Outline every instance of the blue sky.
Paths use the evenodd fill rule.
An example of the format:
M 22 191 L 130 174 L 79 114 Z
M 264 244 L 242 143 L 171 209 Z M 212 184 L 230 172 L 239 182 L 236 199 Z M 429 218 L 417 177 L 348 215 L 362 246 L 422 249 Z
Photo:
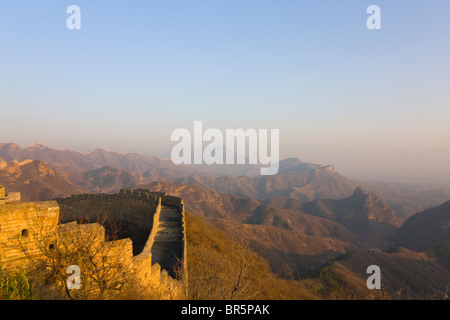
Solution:
M 450 175 L 446 165 L 450 159 L 450 1 L 333 1 L 329 0 L 307 1 L 294 0 L 160 1 L 22 1 L 0 0 L 0 141 L 17 143 L 23 146 L 39 141 L 51 147 L 86 151 L 97 146 L 121 152 L 136 151 L 147 154 L 168 152 L 173 145 L 170 141 L 170 133 L 177 128 L 192 129 L 194 120 L 202 120 L 205 128 L 280 128 L 281 157 L 295 156 L 305 161 L 335 165 L 338 171 L 355 178 L 411 181 L 434 180 Z M 366 29 L 367 7 L 373 3 L 381 7 L 382 29 L 373 31 Z M 81 30 L 68 30 L 66 7 L 76 3 L 81 9 Z

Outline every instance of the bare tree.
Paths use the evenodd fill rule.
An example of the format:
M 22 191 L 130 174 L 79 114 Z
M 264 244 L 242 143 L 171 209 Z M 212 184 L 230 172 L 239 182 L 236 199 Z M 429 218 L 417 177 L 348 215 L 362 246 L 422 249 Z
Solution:
M 251 299 L 257 295 L 257 291 L 252 285 L 250 269 L 254 260 L 254 256 L 248 248 L 248 244 L 231 236 L 232 238 L 232 245 L 228 247 L 226 253 L 219 253 L 204 247 L 198 247 L 188 251 L 189 257 L 189 263 L 188 267 L 189 273 L 189 280 L 188 284 L 189 292 L 189 298 L 202 300 L 205 299 L 221 299 L 225 300 L 244 299 Z
M 296 266 L 295 262 L 293 262 L 285 261 L 281 266 L 279 269 L 279 273 L 285 278 L 288 280 L 295 280 L 295 274 Z
M 132 265 L 131 239 L 118 240 L 119 226 L 108 219 L 104 215 L 94 223 L 89 223 L 85 218 L 82 225 L 75 222 L 60 225 L 44 216 L 32 216 L 26 236 L 20 235 L 10 235 L 5 246 L 10 250 L 16 250 L 25 257 L 28 263 L 27 269 L 33 282 L 38 289 L 40 298 L 67 299 L 94 299 L 98 300 L 114 298 L 129 297 L 132 291 L 134 299 L 142 296 L 143 292 L 137 284 L 138 280 Z M 81 288 L 75 289 L 70 287 L 67 280 L 71 276 L 67 272 L 68 267 L 73 265 L 78 266 L 81 271 Z M 106 241 L 106 232 L 103 224 L 108 226 L 108 239 L 113 241 Z M 123 250 L 127 245 L 131 250 Z

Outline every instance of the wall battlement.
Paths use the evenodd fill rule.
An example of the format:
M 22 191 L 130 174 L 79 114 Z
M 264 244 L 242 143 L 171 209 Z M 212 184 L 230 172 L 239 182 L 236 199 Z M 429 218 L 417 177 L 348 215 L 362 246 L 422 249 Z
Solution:
M 0 205 L 3 205 L 7 203 L 16 202 L 20 202 L 21 200 L 21 193 L 19 192 L 10 192 L 6 193 L 6 189 L 1 185 L 0 186 Z
M 4 205 L 5 204 L 6 196 L 5 188 L 1 185 L 0 186 L 0 205 Z
M 163 299 L 187 299 L 187 274 L 185 217 L 183 200 L 163 193 L 139 189 L 137 190 L 121 190 L 116 194 L 89 194 L 77 195 L 51 202 L 7 203 L 0 206 L 0 263 L 4 268 L 24 265 L 26 258 L 24 253 L 16 250 L 2 248 L 1 244 L 8 244 L 8 234 L 20 235 L 36 227 L 36 221 L 43 221 L 45 218 L 50 225 L 46 232 L 51 233 L 66 232 L 74 228 L 81 228 L 85 222 L 92 226 L 97 225 L 103 216 L 121 225 L 119 239 L 115 241 L 109 241 L 112 246 L 116 241 L 120 241 L 121 245 L 116 245 L 115 254 L 129 260 L 132 267 L 139 279 L 139 284 Z M 170 250 L 164 250 L 165 240 L 170 235 Z M 179 263 L 182 271 L 177 273 L 173 269 L 174 263 Z M 29 251 L 38 254 L 38 249 L 30 246 Z M 108 227 L 104 226 L 107 235 Z M 168 230 L 167 225 L 174 229 Z

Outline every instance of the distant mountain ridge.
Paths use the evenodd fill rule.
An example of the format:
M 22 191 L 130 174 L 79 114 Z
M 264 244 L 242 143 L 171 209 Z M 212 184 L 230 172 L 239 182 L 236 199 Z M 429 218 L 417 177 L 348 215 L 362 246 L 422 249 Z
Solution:
M 439 246 L 443 244 L 449 245 L 449 250 L 450 248 L 450 201 L 447 201 L 439 206 L 422 211 L 408 218 L 397 232 L 394 238 L 397 245 L 416 250 L 426 250 L 431 248 L 434 246 Z M 450 259 L 450 250 L 448 252 Z
M 371 246 L 381 248 L 388 248 L 391 244 L 391 238 L 402 222 L 395 215 L 392 209 L 380 198 L 375 193 L 371 192 L 365 193 L 359 186 L 351 196 L 340 200 L 324 199 L 319 199 L 303 204 L 299 209 L 312 215 L 321 217 L 335 221 L 340 223 L 359 236 L 362 244 L 366 246 Z
M 49 148 L 39 143 L 34 145 L 23 148 L 13 143 L 0 143 L 0 157 L 8 161 L 41 160 L 46 162 L 62 175 L 66 177 L 74 184 L 86 190 L 101 192 L 111 192 L 114 188 L 129 187 L 129 178 L 137 173 L 136 182 L 166 181 L 186 184 L 197 183 L 219 192 L 226 192 L 249 196 L 261 199 L 268 198 L 279 195 L 287 195 L 301 199 L 307 199 L 311 200 L 319 197 L 330 198 L 341 198 L 349 195 L 357 187 L 355 183 L 335 172 L 333 167 L 316 165 L 303 162 L 295 158 L 291 158 L 280 161 L 280 169 L 279 174 L 272 176 L 224 176 L 216 177 L 207 175 L 196 166 L 188 165 L 174 165 L 171 160 L 164 160 L 156 157 L 133 153 L 124 154 L 108 151 L 98 148 L 86 153 L 81 153 L 70 150 L 60 150 Z M 92 178 L 88 172 L 107 167 L 130 173 L 121 175 L 125 180 L 121 186 L 116 178 L 109 180 L 115 182 L 111 185 L 94 185 L 85 179 Z M 109 169 L 110 174 L 116 175 Z
M 238 177 L 228 176 L 221 176 L 216 178 L 200 174 L 192 175 L 186 178 L 180 179 L 174 182 L 182 184 L 198 183 L 218 192 L 226 192 L 261 199 L 265 199 L 282 196 L 303 200 L 311 200 L 319 198 L 328 198 L 337 199 L 345 197 L 351 194 L 358 185 L 358 184 L 336 172 L 332 166 L 322 166 L 309 163 L 305 163 L 295 158 L 289 158 L 280 161 L 280 169 L 278 174 L 270 176 L 242 176 Z
M 278 175 L 270 176 L 253 175 L 258 166 L 247 166 L 240 171 L 230 167 L 226 172 L 230 174 L 246 172 L 245 176 L 217 175 L 216 168 L 209 172 L 194 166 L 176 166 L 171 161 L 134 153 L 128 154 L 106 151 L 98 148 L 86 153 L 53 149 L 37 144 L 23 148 L 13 144 L 0 144 L 0 158 L 5 157 L 8 161 L 0 159 L 0 183 L 9 191 L 20 191 L 24 201 L 46 200 L 82 193 L 111 193 L 123 188 L 143 188 L 163 192 L 183 198 L 186 209 L 198 218 L 218 227 L 233 239 L 239 239 L 266 260 L 273 273 L 287 281 L 293 279 L 296 285 L 305 279 L 305 285 L 311 285 L 312 278 L 305 278 L 312 272 L 319 275 L 318 281 L 329 285 L 328 280 L 344 279 L 339 290 L 349 284 L 363 296 L 367 294 L 365 268 L 371 264 L 379 264 L 389 282 L 387 287 L 394 294 L 399 290 L 411 290 L 400 297 L 427 296 L 435 287 L 443 291 L 448 281 L 448 269 L 431 256 L 450 257 L 450 239 L 447 232 L 450 228 L 450 202 L 410 217 L 400 228 L 401 222 L 390 207 L 390 203 L 395 203 L 405 213 L 426 203 L 434 203 L 447 195 L 445 190 L 435 193 L 433 187 L 428 185 L 423 199 L 418 186 L 410 189 L 390 184 L 373 183 L 373 188 L 340 175 L 333 167 L 307 163 L 295 158 L 281 160 Z M 419 199 L 410 207 L 401 207 L 415 198 Z M 410 249 L 395 248 L 401 245 Z M 410 250 L 427 250 L 425 253 Z M 404 271 L 408 274 L 399 280 Z
M 300 208 L 307 212 L 319 216 L 333 220 L 344 222 L 347 220 L 358 220 L 370 222 L 386 223 L 388 224 L 399 225 L 399 222 L 394 213 L 377 195 L 372 192 L 365 193 L 361 187 L 357 187 L 351 196 L 340 200 L 320 199 L 305 204 Z
M 0 143 L 0 157 L 8 161 L 16 160 L 21 161 L 29 159 L 36 160 L 41 160 L 70 172 L 71 171 L 83 171 L 101 168 L 108 165 L 117 169 L 124 170 L 133 171 L 139 174 L 149 174 L 148 170 L 156 167 L 161 169 L 165 169 L 169 168 L 173 170 L 180 168 L 189 172 L 194 169 L 183 165 L 179 166 L 175 165 L 169 160 L 164 160 L 157 157 L 144 155 L 137 153 L 126 153 L 124 154 L 112 151 L 106 151 L 100 148 L 97 148 L 86 153 L 82 153 L 71 150 L 52 149 L 39 143 L 23 148 L 13 143 Z
M 5 187 L 7 192 L 20 192 L 22 201 L 37 201 L 48 200 L 60 197 L 83 193 L 84 190 L 72 184 L 63 176 L 53 170 L 46 162 L 38 160 L 27 160 L 20 163 L 16 161 L 7 162 L 0 158 L 0 183 Z
M 13 143 L 6 144 L 0 142 L 0 157 L 8 161 L 22 161 L 30 159 L 44 161 L 53 167 L 55 171 L 66 177 L 74 184 L 88 191 L 106 192 L 113 190 L 112 186 L 102 185 L 104 189 L 98 186 L 92 185 L 85 180 L 85 173 L 94 170 L 108 167 L 123 171 L 133 172 L 150 180 L 166 179 L 172 180 L 187 176 L 195 171 L 193 167 L 175 165 L 169 160 L 165 160 L 155 157 L 134 153 L 121 154 L 116 152 L 108 151 L 98 148 L 86 153 L 81 153 L 71 150 L 60 150 L 49 148 L 41 144 L 37 144 L 23 148 Z M 119 188 L 124 186 L 115 185 Z
M 273 176 L 260 176 L 258 165 L 220 165 L 214 166 L 198 165 L 174 165 L 171 160 L 135 153 L 120 153 L 97 148 L 86 153 L 82 153 L 71 150 L 62 150 L 49 148 L 39 143 L 23 148 L 13 143 L 0 143 L 0 157 L 8 161 L 21 161 L 41 160 L 49 164 L 55 172 L 86 192 L 98 192 L 103 193 L 116 192 L 120 189 L 131 187 L 135 184 L 149 183 L 153 181 L 164 181 L 181 184 L 198 184 L 220 193 L 227 193 L 251 197 L 261 200 L 285 197 L 302 201 L 311 201 L 317 199 L 342 199 L 352 195 L 356 187 L 361 186 L 365 189 L 372 190 L 393 209 L 398 217 L 405 219 L 415 213 L 450 199 L 450 186 L 417 185 L 412 185 L 377 182 L 354 181 L 341 175 L 330 164 L 325 166 L 303 162 L 296 158 L 288 158 L 280 161 L 278 174 Z M 101 181 L 92 176 L 101 174 Z
M 97 169 L 89 170 L 84 173 L 84 180 L 92 185 L 93 192 L 113 193 L 120 189 L 127 189 L 143 183 L 143 179 L 137 174 L 131 171 L 120 170 L 107 166 Z
M 358 239 L 349 231 L 339 223 L 293 210 L 286 210 L 271 206 L 267 206 L 255 199 L 226 193 L 218 193 L 198 184 L 185 185 L 159 181 L 143 185 L 139 187 L 182 197 L 187 210 L 223 229 L 242 236 L 252 244 L 252 248 L 258 251 L 262 251 L 274 270 L 278 271 L 287 260 L 296 266 L 294 272 L 298 276 L 324 263 L 329 259 L 338 256 L 355 247 Z M 266 210 L 268 215 L 263 215 Z M 262 213 L 263 217 L 259 217 Z

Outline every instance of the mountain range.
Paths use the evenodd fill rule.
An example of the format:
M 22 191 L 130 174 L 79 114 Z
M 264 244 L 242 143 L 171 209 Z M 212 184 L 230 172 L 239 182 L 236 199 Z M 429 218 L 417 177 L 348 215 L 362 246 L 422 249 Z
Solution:
M 7 162 L 0 158 L 0 183 L 5 187 L 7 192 L 20 192 L 22 201 L 43 201 L 73 194 L 83 194 L 84 190 L 68 181 L 64 176 L 56 172 L 45 162 L 38 160 L 27 160 L 20 162 L 15 161 Z
M 8 162 L 14 161 L 19 162 L 31 160 L 45 161 L 55 172 L 86 192 L 112 192 L 135 185 L 149 183 L 155 181 L 163 181 L 181 184 L 197 183 L 217 192 L 247 196 L 262 200 L 281 196 L 306 201 L 317 199 L 340 199 L 350 196 L 356 188 L 360 186 L 377 194 L 393 209 L 397 217 L 405 219 L 415 213 L 444 202 L 450 199 L 450 186 L 427 184 L 401 184 L 367 181 L 355 181 L 347 178 L 338 173 L 333 166 L 307 163 L 295 158 L 281 159 L 279 173 L 273 176 L 256 176 L 257 166 L 245 165 L 243 169 L 238 166 L 214 166 L 174 165 L 171 160 L 135 153 L 124 154 L 105 150 L 98 148 L 86 153 L 69 150 L 52 149 L 39 143 L 23 148 L 13 143 L 0 143 L 0 158 Z M 228 175 L 218 175 L 221 169 Z M 243 172 L 249 175 L 235 176 Z
M 226 175 L 219 175 L 219 168 L 187 165 L 176 166 L 169 160 L 135 153 L 125 154 L 97 149 L 84 153 L 68 150 L 57 150 L 38 144 L 22 148 L 15 144 L 0 143 L 0 183 L 9 191 L 21 191 L 23 201 L 47 200 L 83 193 L 114 193 L 123 188 L 141 188 L 163 192 L 183 198 L 188 212 L 231 237 L 241 239 L 268 264 L 275 277 L 295 282 L 294 286 L 329 277 L 341 277 L 346 284 L 351 283 L 351 293 L 362 297 L 365 273 L 361 266 L 377 259 L 382 261 L 392 283 L 400 284 L 393 276 L 398 276 L 399 266 L 417 274 L 408 273 L 401 287 L 406 292 L 401 297 L 430 295 L 431 286 L 422 292 L 420 288 L 424 282 L 419 277 L 426 277 L 426 270 L 433 271 L 429 279 L 441 291 L 448 278 L 445 272 L 450 265 L 450 206 L 450 188 L 431 184 L 409 185 L 379 182 L 354 181 L 338 173 L 333 166 L 307 163 L 295 158 L 280 160 L 280 170 L 275 176 L 262 176 L 255 174 L 257 167 L 248 165 L 243 168 L 227 167 Z M 315 292 L 317 296 L 330 297 L 328 290 L 326 294 Z M 395 286 L 391 286 L 390 295 L 395 294 Z

